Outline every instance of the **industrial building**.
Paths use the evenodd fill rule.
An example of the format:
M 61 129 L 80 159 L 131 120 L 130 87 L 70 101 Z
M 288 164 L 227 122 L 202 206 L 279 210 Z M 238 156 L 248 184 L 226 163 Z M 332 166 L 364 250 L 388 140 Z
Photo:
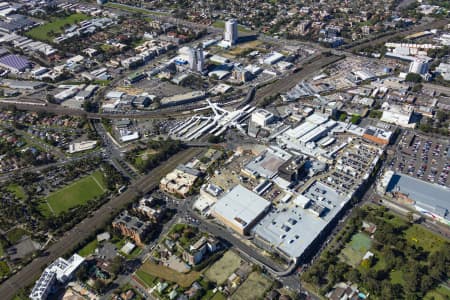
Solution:
M 63 258 L 58 258 L 45 269 L 38 280 L 36 282 L 31 292 L 30 297 L 31 300 L 43 300 L 48 299 L 49 294 L 53 292 L 55 288 L 56 284 L 65 284 L 71 279 L 73 275 L 80 265 L 84 262 L 84 258 L 76 254 L 72 254 L 74 255 L 67 260 Z
M 278 52 L 273 52 L 265 58 L 263 59 L 262 63 L 268 65 L 273 65 L 275 64 L 284 58 L 284 55 Z
M 26 70 L 31 68 L 31 63 L 27 59 L 23 57 L 18 55 L 11 54 L 0 58 L 0 66 L 9 70 L 13 73 L 20 73 L 25 71 Z
M 277 208 L 273 208 L 259 223 L 257 223 L 252 231 L 255 237 L 255 244 L 269 251 L 277 253 L 286 260 L 297 259 L 308 253 L 313 248 L 314 242 L 320 240 L 340 212 L 348 201 L 348 199 L 341 196 L 332 188 L 320 182 L 315 182 L 302 194 L 295 196 L 291 202 L 280 204 Z
M 234 45 L 238 42 L 238 25 L 237 20 L 233 19 L 229 19 L 231 20 L 226 21 L 225 25 L 224 36 L 224 42 L 230 47 Z
M 217 202 L 212 209 L 212 215 L 225 225 L 242 235 L 247 235 L 253 225 L 259 221 L 267 212 L 271 205 L 271 203 L 253 192 L 240 185 L 237 185 L 221 198 Z
M 386 192 L 391 194 L 396 200 L 413 208 L 417 211 L 431 218 L 450 226 L 450 202 L 448 201 L 450 198 L 450 189 L 445 187 L 423 181 L 404 174 L 387 171 L 384 177 L 382 184 Z

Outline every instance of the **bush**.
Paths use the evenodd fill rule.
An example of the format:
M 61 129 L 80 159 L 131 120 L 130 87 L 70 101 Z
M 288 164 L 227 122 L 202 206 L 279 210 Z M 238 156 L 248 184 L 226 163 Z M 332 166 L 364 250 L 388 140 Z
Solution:
M 350 120 L 351 123 L 354 124 L 358 124 L 360 122 L 361 118 L 361 116 L 357 114 L 353 114 Z

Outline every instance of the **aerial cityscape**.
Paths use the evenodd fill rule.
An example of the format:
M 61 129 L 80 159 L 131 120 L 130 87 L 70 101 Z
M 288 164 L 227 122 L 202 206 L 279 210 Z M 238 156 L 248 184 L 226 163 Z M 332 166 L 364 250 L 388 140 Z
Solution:
M 450 300 L 450 0 L 311 1 L 113 0 L 4 0 L 0 7 L 0 300 L 103 300 L 254 300 L 320 300 L 409 299 Z

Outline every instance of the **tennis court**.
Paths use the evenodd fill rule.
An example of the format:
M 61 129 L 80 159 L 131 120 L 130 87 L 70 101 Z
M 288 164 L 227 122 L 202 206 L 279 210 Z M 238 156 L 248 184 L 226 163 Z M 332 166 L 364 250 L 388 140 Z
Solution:
M 372 244 L 372 240 L 366 234 L 362 233 L 358 233 L 353 236 L 351 240 L 347 245 L 341 252 L 339 256 L 344 262 L 352 266 L 352 267 L 356 267 L 361 261 L 366 252 L 371 248 Z

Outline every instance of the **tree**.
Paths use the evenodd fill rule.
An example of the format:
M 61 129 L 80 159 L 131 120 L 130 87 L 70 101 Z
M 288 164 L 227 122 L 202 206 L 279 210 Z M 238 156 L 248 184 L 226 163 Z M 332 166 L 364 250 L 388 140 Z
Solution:
M 215 144 L 223 142 L 223 140 L 224 140 L 222 136 L 218 136 L 212 135 L 208 138 L 208 142 L 210 143 L 214 143 Z
M 422 77 L 418 74 L 414 73 L 408 73 L 405 79 L 407 82 L 420 83 L 422 81 Z
M 415 84 L 412 88 L 413 93 L 414 92 L 418 92 L 422 90 L 423 85 L 420 83 Z
M 83 107 L 86 112 L 96 112 L 97 110 L 97 104 L 91 101 L 87 100 L 83 103 Z
M 344 112 L 342 112 L 339 116 L 339 121 L 344 122 L 346 120 L 347 116 L 348 115 Z
M 435 282 L 431 276 L 426 274 L 422 277 L 420 287 L 422 293 L 424 294 L 431 289 Z
M 359 282 L 361 278 L 361 274 L 360 273 L 357 269 L 353 268 L 349 268 L 351 269 L 345 274 L 345 276 L 347 280 L 352 282 L 355 283 Z
M 361 116 L 357 114 L 353 114 L 350 121 L 353 124 L 358 124 L 360 121 L 361 120 Z
M 370 258 L 367 258 L 363 260 L 362 259 L 361 265 L 363 268 L 368 269 L 372 266 L 373 261 L 372 257 L 368 257 Z

